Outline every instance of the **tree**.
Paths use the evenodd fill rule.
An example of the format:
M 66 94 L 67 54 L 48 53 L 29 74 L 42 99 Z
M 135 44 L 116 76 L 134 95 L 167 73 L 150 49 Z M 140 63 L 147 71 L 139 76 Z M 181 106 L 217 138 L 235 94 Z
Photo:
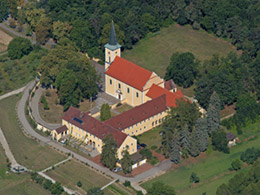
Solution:
M 225 131 L 220 129 L 220 130 L 213 132 L 212 137 L 212 141 L 213 149 L 216 150 L 221 151 L 225 153 L 229 153 L 228 142 Z
M 177 52 L 172 55 L 170 64 L 167 68 L 165 78 L 166 80 L 173 79 L 175 83 L 179 85 L 180 86 L 184 86 L 182 87 L 186 88 L 192 85 L 197 76 L 198 72 L 198 69 L 199 61 L 195 59 L 194 55 L 191 53 L 190 52 L 180 53 Z
M 116 167 L 117 157 L 117 144 L 112 135 L 109 135 L 104 138 L 103 143 L 101 157 L 101 163 L 105 166 L 109 168 L 111 170 Z
M 247 163 L 248 164 L 252 164 L 259 158 L 260 154 L 260 150 L 253 147 L 252 148 L 248 148 L 246 151 L 241 154 L 240 158 L 242 161 Z
M 78 181 L 77 184 L 78 187 L 82 187 L 82 185 L 81 181 Z
M 142 22 L 143 25 L 146 32 L 155 32 L 159 30 L 159 27 L 156 21 L 156 18 L 149 13 L 144 13 L 146 14 L 143 14 L 141 18 Z
M 18 37 L 19 38 L 15 38 L 9 43 L 8 48 L 8 55 L 12 60 L 15 59 L 19 59 L 23 57 L 24 55 L 28 55 L 32 50 L 32 45 L 30 41 L 26 39 Z
M 63 39 L 59 41 L 57 46 L 53 49 L 44 57 L 43 57 L 40 65 L 37 70 L 41 73 L 41 84 L 47 87 L 56 86 L 58 94 L 61 104 L 64 105 L 65 110 L 71 105 L 77 106 L 84 98 L 90 99 L 96 95 L 98 90 L 97 84 L 99 79 L 93 66 L 89 62 L 87 58 L 79 52 L 77 48 L 73 45 L 71 41 Z
M 50 189 L 52 185 L 52 181 L 48 179 L 45 179 L 44 183 L 43 184 L 44 189 Z
M 193 183 L 199 183 L 200 180 L 196 173 L 192 172 L 190 178 L 190 182 Z
M 122 168 L 124 173 L 127 174 L 132 172 L 132 168 L 133 162 L 130 155 L 128 151 L 128 148 L 122 152 L 123 159 L 122 157 L 121 162 Z
M 64 190 L 60 183 L 59 182 L 55 182 L 54 185 L 53 183 L 50 189 L 51 193 L 53 194 L 57 194 L 58 195 L 62 194 L 62 193 Z
M 238 159 L 234 160 L 233 160 L 231 164 L 232 169 L 236 171 L 240 169 L 241 169 L 242 164 L 240 160 Z
M 48 39 L 50 37 L 50 33 L 52 29 L 52 19 L 48 17 L 41 17 L 35 28 L 36 38 L 37 42 L 41 43 L 39 44 L 44 44 Z
M 199 144 L 198 147 L 201 153 L 202 152 L 203 152 L 207 150 L 208 142 L 208 130 L 207 119 L 205 118 L 198 118 L 197 122 L 196 123 L 195 130 L 196 128 L 196 139 L 197 139 Z
M 260 52 L 257 56 L 257 57 L 254 62 L 250 64 L 250 72 L 252 76 L 254 84 L 254 88 L 257 93 L 258 99 L 260 99 L 260 85 L 259 87 L 260 79 Z
M 95 187 L 93 188 L 89 188 L 91 189 L 87 190 L 87 194 L 90 195 L 103 195 L 104 193 L 99 187 Z
M 218 94 L 215 92 L 214 91 L 210 98 L 209 106 L 207 110 L 207 116 L 208 132 L 210 136 L 213 132 L 215 132 L 219 129 L 220 123 L 220 102 Z
M 106 103 L 101 106 L 100 116 L 100 120 L 103 121 L 107 120 L 112 117 L 111 116 L 110 106 Z
M 26 19 L 30 26 L 33 31 L 35 30 L 36 26 L 39 22 L 42 16 L 43 18 L 45 15 L 45 10 L 43 9 L 37 9 L 36 8 L 32 9 L 26 10 L 25 15 L 26 15 Z
M 9 11 L 12 17 L 12 18 L 16 18 L 17 16 L 18 11 L 17 7 L 18 5 L 18 1 L 16 0 L 7 0 L 7 4 L 9 8 Z
M 69 35 L 72 28 L 72 26 L 67 22 L 65 22 L 57 21 L 53 23 L 53 31 L 54 39 L 56 40 L 60 40 L 62 38 L 69 38 Z
M 173 187 L 172 189 L 172 187 L 161 182 L 154 182 L 151 187 L 147 190 L 147 194 L 150 195 L 175 195 L 175 191 Z
M 144 148 L 142 149 L 141 149 L 139 153 L 144 157 L 142 158 L 147 158 L 145 159 L 150 160 L 152 157 L 152 153 L 148 148 Z
M 0 3 L 0 22 L 1 22 L 7 18 L 8 14 L 8 9 L 7 0 L 1 0 Z

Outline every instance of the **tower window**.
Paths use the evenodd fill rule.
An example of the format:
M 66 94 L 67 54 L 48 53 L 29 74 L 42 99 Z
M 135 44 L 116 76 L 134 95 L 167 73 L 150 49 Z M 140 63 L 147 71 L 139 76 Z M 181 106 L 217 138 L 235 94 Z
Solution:
M 128 87 L 127 89 L 127 93 L 130 93 L 130 89 Z
M 138 92 L 136 92 L 136 96 L 138 99 L 139 95 Z
M 110 85 L 112 85 L 112 80 L 110 78 Z
M 118 86 L 119 90 L 121 88 L 121 84 L 119 82 Z

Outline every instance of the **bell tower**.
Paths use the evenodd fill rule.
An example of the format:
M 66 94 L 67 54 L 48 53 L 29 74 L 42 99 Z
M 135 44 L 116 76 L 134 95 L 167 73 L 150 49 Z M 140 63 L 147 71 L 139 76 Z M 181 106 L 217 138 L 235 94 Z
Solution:
M 112 21 L 110 34 L 109 41 L 104 47 L 105 47 L 105 70 L 107 70 L 115 58 L 117 56 L 121 57 L 121 45 L 117 42 L 115 30 L 114 26 L 114 22 Z

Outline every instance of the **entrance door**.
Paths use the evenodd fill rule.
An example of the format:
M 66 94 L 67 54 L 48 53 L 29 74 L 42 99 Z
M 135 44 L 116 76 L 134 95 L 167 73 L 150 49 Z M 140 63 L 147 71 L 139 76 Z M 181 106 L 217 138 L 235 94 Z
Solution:
M 118 99 L 121 100 L 121 94 L 118 94 Z

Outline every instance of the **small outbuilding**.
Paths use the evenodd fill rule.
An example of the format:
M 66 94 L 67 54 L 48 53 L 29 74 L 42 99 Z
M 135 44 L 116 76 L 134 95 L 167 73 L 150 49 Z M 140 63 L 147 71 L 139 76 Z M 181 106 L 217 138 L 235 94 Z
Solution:
M 66 135 L 67 135 L 67 130 L 68 130 L 66 126 L 67 125 L 64 125 L 52 131 L 52 139 L 59 141 L 60 139 Z
M 233 133 L 229 132 L 226 134 L 226 135 L 228 142 L 228 146 L 230 147 L 236 145 L 236 139 L 237 139 L 235 135 Z

